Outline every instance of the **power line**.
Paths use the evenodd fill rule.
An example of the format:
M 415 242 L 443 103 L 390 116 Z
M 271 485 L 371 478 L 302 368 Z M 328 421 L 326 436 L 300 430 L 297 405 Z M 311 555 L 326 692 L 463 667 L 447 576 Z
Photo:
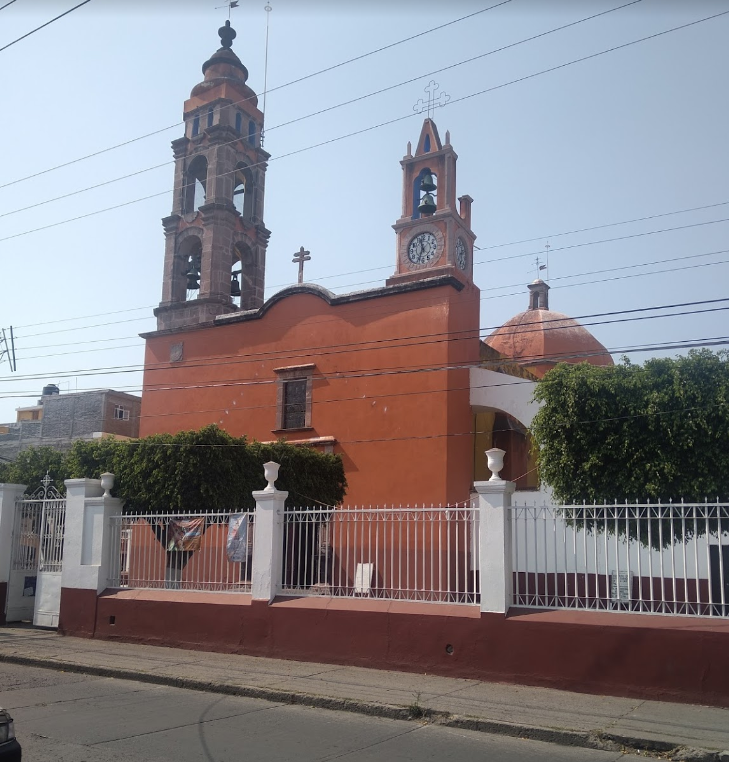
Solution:
M 729 10 L 681 25 L 585 56 L 488 88 L 449 101 L 448 106 L 461 102 L 549 73 L 649 40 L 728 14 Z M 111 211 L 167 194 L 172 190 L 168 189 L 163 191 L 137 198 L 94 211 L 1 238 L 0 242 L 3 242 Z M 316 149 L 412 118 L 416 114 L 408 114 L 388 120 L 342 135 L 286 153 L 268 160 L 269 162 L 286 158 Z M 233 172 L 219 174 L 219 178 Z
M 721 264 L 725 264 L 728 260 L 722 260 L 718 262 L 699 264 L 678 268 L 670 268 L 666 270 L 657 270 L 644 273 L 631 274 L 576 283 L 564 284 L 554 286 L 550 288 L 566 288 L 638 277 L 650 276 L 665 273 L 699 268 Z M 714 255 L 720 253 L 725 253 L 729 250 L 718 250 L 704 254 L 692 255 L 665 260 L 666 263 L 680 260 Z M 336 286 L 340 289 L 357 287 L 381 282 L 379 279 L 370 281 L 363 281 Z M 648 266 L 654 264 L 662 264 L 661 260 L 653 263 L 648 263 L 612 268 L 614 271 Z M 483 300 L 524 294 L 524 290 L 493 296 L 484 296 L 480 299 Z M 502 286 L 490 287 L 482 291 L 492 291 L 516 287 L 522 284 L 512 284 Z M 570 278 L 581 277 L 577 275 L 568 275 L 550 279 L 552 281 Z M 602 243 L 604 241 L 595 241 L 585 245 L 592 245 Z M 594 274 L 612 271 L 611 270 L 594 271 Z M 658 233 L 667 231 L 653 231 Z M 488 264 L 481 261 L 479 264 Z
M 269 89 L 257 95 L 266 95 L 298 83 L 376 54 L 460 22 L 466 20 L 512 1 L 504 0 L 497 4 L 474 12 L 382 47 L 306 75 Z M 172 124 L 89 154 L 1 185 L 0 189 L 34 178 L 106 153 L 178 127 L 185 123 L 179 121 Z M 236 106 L 248 101 L 257 96 L 251 96 L 230 104 L 231 107 Z
M 550 255 L 555 252 L 569 250 L 597 244 L 620 241 L 673 231 L 686 229 L 727 222 L 729 218 L 720 218 L 720 219 L 688 224 L 656 230 L 637 233 L 612 238 L 574 244 L 561 247 L 550 248 Z M 491 264 L 497 262 L 516 259 L 543 253 L 540 251 L 535 251 L 522 254 L 511 255 L 487 260 L 483 260 L 475 264 Z
M 565 288 L 581 286 L 595 283 L 606 282 L 650 275 L 662 274 L 667 272 L 672 273 L 684 270 L 727 263 L 727 260 L 721 260 L 720 262 L 695 265 L 688 266 L 684 268 L 670 268 L 666 270 L 653 271 L 648 273 L 641 273 L 630 275 L 617 276 L 613 278 L 608 278 L 571 284 L 564 284 L 552 287 L 555 288 Z M 103 327 L 107 325 L 115 325 L 119 322 L 136 322 L 151 319 L 148 317 L 144 317 L 121 321 L 106 323 L 96 324 L 92 326 L 78 326 L 71 328 L 63 329 L 53 332 L 45 332 L 37 334 L 29 334 L 22 338 L 30 338 L 40 336 L 46 336 L 52 333 L 63 333 L 81 330 L 89 330 L 93 328 Z M 480 301 L 508 296 L 519 295 L 523 294 L 522 291 L 512 293 L 493 296 L 484 296 L 480 297 Z M 80 343 L 97 343 L 103 341 L 118 341 L 131 339 L 135 337 L 117 337 L 110 339 L 104 339 L 94 340 Z M 712 300 L 704 300 L 704 301 L 688 303 L 678 306 L 688 306 L 714 302 Z M 723 253 L 727 250 L 721 250 L 714 252 L 692 256 L 708 256 L 719 253 Z M 38 349 L 45 348 L 49 346 L 65 346 L 63 345 L 42 345 L 25 349 Z M 493 326 L 491 327 L 483 327 L 479 331 L 495 330 L 502 326 Z M 317 322 L 317 324 L 335 321 L 337 318 L 328 318 Z M 606 314 L 619 314 L 630 312 L 630 310 L 625 310 Z M 578 316 L 571 319 L 578 320 L 582 319 L 586 316 Z M 274 324 L 287 326 L 291 323 L 287 322 L 286 323 Z M 390 314 L 395 314 L 400 309 L 396 309 Z M 38 359 L 31 357 L 26 357 L 25 359 Z M 564 276 L 567 277 L 582 277 L 580 276 Z M 637 267 L 642 265 L 633 265 Z M 80 342 L 73 342 L 76 344 Z
M 332 381 L 368 377 L 452 371 L 460 369 L 467 370 L 480 367 L 488 370 L 488 365 L 520 365 L 515 361 L 508 362 L 502 361 L 485 362 L 481 361 L 465 365 L 426 367 L 411 367 L 342 372 L 326 375 L 321 374 L 314 378 Z M 462 391 L 472 388 L 493 388 L 531 383 L 536 381 L 503 374 L 516 380 L 495 384 L 486 384 L 481 386 L 453 387 L 443 390 L 416 390 L 363 397 L 339 398 L 332 400 L 317 400 L 317 404 L 321 403 L 376 399 L 405 396 L 426 393 L 430 394 L 451 391 Z M 226 381 L 170 386 L 146 387 L 145 392 L 164 392 L 199 389 L 263 386 L 275 385 L 276 380 L 264 381 L 242 381 L 234 380 Z M 628 353 L 639 353 L 658 350 L 665 351 L 677 348 L 700 348 L 707 345 L 724 346 L 729 345 L 729 336 L 708 339 L 704 338 L 669 344 L 649 345 L 610 351 Z M 160 417 L 170 415 L 191 415 L 218 412 L 276 408 L 276 402 L 265 405 L 240 406 L 206 410 L 145 416 L 145 418 Z M 528 358 L 528 362 L 539 360 L 546 362 L 560 362 L 572 359 L 587 359 L 595 353 L 565 353 L 548 356 L 535 356 Z M 17 394 L 3 395 L 0 399 L 7 399 L 34 396 L 38 393 Z
M 0 11 L 4 10 L 4 9 L 13 4 L 17 0 L 9 0 L 9 2 L 6 2 L 4 5 L 0 6 Z
M 609 223 L 560 233 L 547 234 L 533 238 L 509 242 L 483 247 L 479 250 L 484 250 L 503 247 L 552 238 L 609 227 L 627 224 L 663 217 L 709 209 L 729 204 L 729 200 L 702 206 L 694 207 L 637 218 Z M 64 318 L 16 327 L 22 329 L 77 320 L 86 320 L 93 318 L 144 310 L 152 310 L 157 305 L 147 305 L 147 306 L 131 308 L 68 318 Z M 317 283 L 326 280 L 345 276 L 391 269 L 392 265 L 386 265 L 381 267 L 369 268 L 322 276 L 313 281 Z M 513 284 L 508 286 L 481 289 L 482 291 L 497 290 L 501 288 L 516 287 L 522 284 Z M 281 288 L 292 285 L 292 283 L 270 285 L 268 289 Z M 556 278 L 551 278 L 552 281 L 573 276 L 563 276 Z M 624 267 L 617 267 L 610 270 L 627 269 Z M 693 256 L 708 256 L 708 254 L 690 255 Z M 665 260 L 665 262 L 675 261 L 680 258 L 675 259 Z M 630 267 L 642 266 L 637 264 Z M 484 264 L 485 260 L 478 263 Z M 646 265 L 654 263 L 643 263 Z
M 532 238 L 495 244 L 483 247 L 473 247 L 479 250 L 483 251 L 528 243 L 585 232 L 638 222 L 646 221 L 672 215 L 704 210 L 729 204 L 729 200 L 685 209 L 651 215 L 620 221 L 555 233 L 547 234 Z
M 557 285 L 552 288 L 565 288 L 582 286 L 597 283 L 668 273 L 672 273 L 702 267 L 726 264 L 728 260 L 722 260 L 718 262 L 693 265 L 682 268 L 672 268 L 644 273 L 631 274 L 577 283 Z M 124 323 L 145 321 L 151 319 L 151 315 L 138 318 L 133 318 L 123 321 L 113 321 L 109 323 L 99 323 L 89 326 L 78 326 L 33 334 L 28 334 L 22 337 L 24 339 L 55 334 L 86 330 Z M 490 296 L 481 296 L 480 301 L 517 295 L 522 295 L 523 291 Z M 726 252 L 728 250 L 718 250 L 718 251 L 697 255 L 689 255 L 699 257 L 713 255 Z M 320 321 L 315 321 L 319 324 L 336 320 L 338 318 L 327 318 Z M 126 340 L 134 337 L 119 337 L 112 340 Z M 424 296 L 420 301 L 425 302 L 430 300 Z M 398 313 L 400 309 L 394 309 L 391 314 Z M 494 330 L 500 326 L 496 326 L 491 329 L 481 329 L 484 330 Z M 291 325 L 287 321 L 279 325 Z M 563 276 L 567 277 L 582 277 L 580 276 Z M 573 319 L 579 320 L 579 316 Z M 502 286 L 506 288 L 511 286 Z
M 202 361 L 181 366 L 188 370 L 200 367 L 208 369 L 217 366 L 229 366 L 261 361 L 271 357 L 281 362 L 289 358 L 316 357 L 355 351 L 361 353 L 378 349 L 383 345 L 388 349 L 423 346 L 428 338 L 433 343 L 474 339 L 479 333 L 500 328 L 496 326 L 455 332 L 422 334 L 374 340 L 367 342 L 355 342 L 297 348 L 285 351 L 271 350 L 248 354 L 242 357 L 238 354 L 218 357 L 216 362 Z M 600 321 L 593 318 L 611 318 L 617 315 L 639 315 L 664 310 L 707 305 L 718 305 L 729 300 L 729 298 L 717 299 L 614 311 L 578 316 L 581 321 L 593 320 L 584 324 L 592 326 L 639 319 L 640 317 Z M 94 375 L 139 372 L 143 366 L 113 366 L 65 371 L 61 374 L 49 373 L 26 375 L 14 378 L 18 381 L 42 379 L 52 376 L 63 378 L 85 375 Z M 564 317 L 522 323 L 521 328 L 536 326 L 532 331 L 524 330 L 518 333 L 538 331 L 563 330 Z M 694 312 L 685 310 L 664 315 L 643 315 L 644 319 L 685 316 Z M 168 362 L 144 366 L 145 371 L 166 370 L 173 366 Z M 718 307 L 714 310 L 728 310 L 729 306 Z M 712 312 L 712 308 L 695 312 Z M 393 344 L 397 341 L 410 343 Z
M 320 115 L 412 83 L 424 78 L 467 64 L 559 31 L 638 3 L 643 0 L 630 0 L 630 2 L 561 26 L 450 65 L 418 76 L 381 89 L 288 121 L 281 124 L 266 128 L 266 135 L 276 129 L 294 124 L 312 117 Z M 0 214 L 0 218 L 10 216 L 103 187 L 159 169 L 175 163 L 175 159 L 151 166 L 120 176 L 23 207 Z M 221 145 L 232 145 L 240 141 L 240 137 L 237 138 Z M 240 101 L 229 105 L 236 106 Z
M 92 0 L 83 0 L 82 2 L 70 9 L 43 24 L 0 48 L 0 52 L 1 52 L 44 28 L 67 15 L 90 2 Z M 3 8 L 10 4 L 9 2 Z

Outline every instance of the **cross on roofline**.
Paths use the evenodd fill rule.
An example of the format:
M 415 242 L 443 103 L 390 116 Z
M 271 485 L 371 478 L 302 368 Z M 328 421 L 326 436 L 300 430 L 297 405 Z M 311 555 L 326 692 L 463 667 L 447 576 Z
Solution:
M 305 250 L 303 246 L 301 246 L 299 251 L 294 255 L 292 262 L 298 263 L 299 267 L 298 274 L 298 284 L 303 283 L 303 278 L 304 262 L 311 260 L 310 252 Z
M 451 96 L 444 91 L 436 95 L 437 91 L 440 89 L 440 85 L 432 79 L 424 89 L 428 96 L 427 102 L 421 97 L 412 108 L 417 114 L 427 110 L 428 118 L 432 118 L 435 107 L 444 107 L 449 101 Z

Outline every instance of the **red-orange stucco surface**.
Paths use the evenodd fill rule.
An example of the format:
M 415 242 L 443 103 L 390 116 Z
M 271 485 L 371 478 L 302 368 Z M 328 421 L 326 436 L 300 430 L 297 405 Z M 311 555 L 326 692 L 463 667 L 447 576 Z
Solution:
M 59 631 L 69 635 L 324 663 L 344 664 L 473 679 L 529 684 L 592 693 L 729 706 L 729 651 L 726 647 L 729 621 L 620 613 L 570 611 L 521 612 L 513 615 L 483 614 L 474 606 L 371 600 L 341 600 L 325 598 L 278 598 L 271 604 L 242 595 L 140 590 L 109 591 L 97 598 L 94 591 L 62 589 Z
M 349 486 L 346 502 L 351 505 L 449 503 L 468 500 L 473 477 L 473 449 L 468 366 L 479 361 L 479 290 L 473 285 L 445 277 L 428 286 L 425 282 L 378 290 L 376 294 L 333 301 L 311 289 L 291 289 L 251 318 L 147 335 L 140 435 L 195 429 L 214 422 L 233 435 L 264 441 L 335 437 L 334 451 L 342 455 Z M 310 429 L 277 430 L 277 369 L 314 363 Z M 182 360 L 171 361 L 172 347 L 182 343 Z

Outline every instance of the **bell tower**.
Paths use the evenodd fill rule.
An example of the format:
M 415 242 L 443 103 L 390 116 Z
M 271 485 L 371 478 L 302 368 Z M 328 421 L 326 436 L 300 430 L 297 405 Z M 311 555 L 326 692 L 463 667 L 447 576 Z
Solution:
M 266 247 L 270 234 L 263 222 L 265 175 L 269 155 L 260 147 L 264 119 L 255 92 L 247 85 L 248 71 L 231 48 L 236 33 L 227 20 L 219 32 L 221 46 L 203 66 L 204 80 L 194 87 L 184 106 L 185 135 L 172 142 L 175 164 L 174 194 L 172 214 L 162 220 L 165 233 L 165 253 L 162 300 L 155 313 L 159 330 L 180 328 L 211 322 L 217 315 L 258 308 L 263 304 Z
M 387 285 L 423 279 L 437 275 L 451 274 L 466 282 L 473 282 L 473 245 L 476 237 L 471 230 L 471 205 L 473 200 L 469 195 L 460 196 L 456 210 L 456 169 L 457 155 L 450 144 L 450 136 L 447 131 L 445 145 L 441 143 L 437 128 L 432 119 L 426 118 L 423 124 L 418 144 L 414 156 L 409 142 L 406 156 L 402 159 L 403 179 L 402 216 L 393 226 L 397 236 L 397 256 L 395 273 L 387 281 Z

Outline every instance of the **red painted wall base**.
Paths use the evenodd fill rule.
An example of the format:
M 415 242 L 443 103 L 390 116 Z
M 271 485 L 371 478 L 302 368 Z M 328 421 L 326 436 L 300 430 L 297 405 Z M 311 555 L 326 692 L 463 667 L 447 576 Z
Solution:
M 271 605 L 242 596 L 166 591 L 122 591 L 103 594 L 96 603 L 80 591 L 62 591 L 61 630 L 65 634 L 213 651 L 434 674 L 447 676 L 536 685 L 582 692 L 729 706 L 729 621 L 613 613 L 564 611 L 526 612 L 508 615 L 482 614 L 474 607 L 399 602 L 319 599 L 278 599 Z

